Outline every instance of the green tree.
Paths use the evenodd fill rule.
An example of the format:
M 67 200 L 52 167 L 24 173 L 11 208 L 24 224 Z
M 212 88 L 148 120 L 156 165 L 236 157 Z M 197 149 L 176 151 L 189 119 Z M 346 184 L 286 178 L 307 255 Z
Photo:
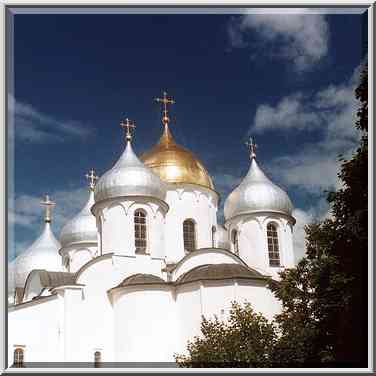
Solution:
M 336 365 L 357 366 L 367 366 L 367 289 L 368 195 L 368 115 L 367 66 L 361 74 L 361 81 L 355 93 L 361 105 L 358 111 L 358 119 L 355 126 L 362 134 L 359 146 L 350 160 L 340 159 L 342 163 L 338 176 L 342 184 L 342 188 L 328 194 L 332 217 L 320 223 L 312 224 L 306 227 L 306 237 L 307 255 L 295 268 L 283 271 L 279 282 L 271 281 L 269 285 L 274 294 L 281 300 L 283 307 L 282 313 L 275 318 L 282 334 L 273 354 L 277 360 L 285 359 L 287 363 L 324 365 L 330 362 Z
M 193 340 L 188 342 L 188 355 L 174 355 L 179 367 L 268 367 L 272 366 L 272 352 L 276 339 L 276 335 L 274 327 L 267 319 L 253 310 L 250 304 L 247 303 L 242 306 L 234 302 L 230 311 L 230 315 L 228 321 L 221 321 L 216 317 L 210 321 L 204 317 L 201 326 L 201 336 L 196 336 Z
M 365 366 L 367 362 L 367 344 L 368 328 L 367 324 L 368 264 L 368 70 L 366 65 L 361 76 L 361 81 L 356 91 L 356 96 L 361 104 L 357 114 L 356 128 L 363 134 L 358 148 L 350 160 L 342 160 L 342 165 L 339 177 L 343 183 L 343 188 L 329 195 L 329 199 L 332 204 L 336 235 L 335 241 L 331 250 L 333 255 L 339 259 L 341 271 L 352 281 L 348 284 L 349 303 L 336 322 L 335 332 L 336 340 L 336 359 L 341 362 L 349 362 Z
M 337 318 L 344 306 L 348 304 L 349 295 L 346 291 L 350 280 L 340 270 L 340 262 L 327 252 L 335 236 L 333 229 L 329 220 L 321 224 L 312 224 L 306 228 L 307 236 L 307 250 L 309 255 L 301 260 L 295 268 L 287 269 L 280 273 L 280 281 L 270 280 L 269 287 L 282 303 L 282 312 L 275 317 L 275 322 L 280 336 L 275 346 L 273 354 L 274 363 L 282 367 L 311 367 L 324 366 L 335 361 L 334 347 L 335 343 L 333 318 Z

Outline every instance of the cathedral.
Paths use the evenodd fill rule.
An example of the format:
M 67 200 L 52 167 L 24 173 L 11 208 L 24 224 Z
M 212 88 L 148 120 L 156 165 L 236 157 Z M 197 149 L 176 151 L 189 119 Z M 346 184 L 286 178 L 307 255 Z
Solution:
M 254 309 L 270 319 L 281 310 L 280 303 L 266 286 L 269 277 L 277 279 L 279 271 L 294 266 L 292 204 L 287 194 L 267 177 L 258 164 L 255 145 L 251 139 L 248 145 L 250 162 L 248 173 L 224 201 L 224 224 L 218 223 L 219 195 L 207 170 L 199 159 L 175 140 L 171 131 L 168 106 L 175 101 L 164 92 L 157 100 L 162 106 L 162 134 L 159 141 L 148 151 L 137 157 L 132 147 L 135 125 L 128 118 L 120 123 L 125 132 L 125 147 L 119 159 L 98 178 L 93 169 L 86 175 L 89 183 L 87 202 L 77 215 L 64 225 L 58 241 L 51 230 L 53 202 L 47 195 L 42 203 L 45 207 L 44 228 L 38 239 L 9 265 L 8 363 L 15 366 L 35 362 L 83 362 L 98 366 L 102 363 L 119 362 L 174 362 L 174 354 L 185 354 L 187 341 L 200 334 L 201 317 L 226 319 L 233 301 L 250 303 Z

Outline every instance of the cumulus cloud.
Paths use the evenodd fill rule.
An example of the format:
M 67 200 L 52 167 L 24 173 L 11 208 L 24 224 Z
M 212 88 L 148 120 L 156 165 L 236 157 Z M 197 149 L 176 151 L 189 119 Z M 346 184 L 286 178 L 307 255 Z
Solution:
M 292 95 L 281 99 L 279 103 L 275 106 L 267 105 L 269 104 L 263 104 L 258 107 L 255 116 L 253 130 L 257 132 L 267 129 L 288 128 L 294 128 L 301 129 L 314 128 L 320 125 L 322 121 L 319 113 L 313 111 L 310 105 L 309 98 L 305 97 L 302 93 L 296 93 Z
M 358 104 L 354 92 L 357 85 L 359 74 L 359 66 L 350 79 L 342 85 L 330 85 L 314 93 L 296 93 L 280 99 L 277 104 L 263 104 L 257 107 L 250 133 L 262 133 L 279 129 L 287 132 L 292 129 L 305 132 L 318 131 L 315 135 L 321 137 L 316 141 L 303 145 L 298 153 L 283 155 L 273 160 L 271 166 L 273 173 L 277 176 L 287 185 L 304 189 L 312 193 L 319 193 L 324 190 L 338 188 L 340 183 L 337 177 L 339 166 L 338 155 L 342 153 L 345 157 L 349 157 L 359 141 L 359 132 L 354 126 Z
M 88 127 L 80 122 L 75 120 L 62 120 L 40 111 L 29 104 L 18 101 L 12 96 L 8 95 L 8 106 L 11 122 L 14 126 L 14 129 L 12 133 L 19 141 L 26 141 L 34 143 L 55 142 L 62 142 L 75 137 L 87 137 L 90 133 Z
M 296 9 L 286 13 L 281 13 L 271 12 L 247 14 L 233 18 L 230 22 L 228 28 L 228 34 L 230 42 L 233 47 L 242 48 L 250 45 L 251 42 L 254 48 L 256 46 L 250 38 L 256 34 L 263 51 L 267 51 L 270 56 L 292 62 L 297 71 L 305 71 L 310 69 L 322 59 L 325 57 L 328 51 L 329 35 L 329 27 L 324 14 L 313 14 L 304 9 Z

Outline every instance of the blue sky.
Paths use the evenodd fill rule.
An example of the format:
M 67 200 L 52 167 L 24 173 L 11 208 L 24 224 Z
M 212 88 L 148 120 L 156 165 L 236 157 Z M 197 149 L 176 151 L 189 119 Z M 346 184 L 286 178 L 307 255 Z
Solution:
M 118 122 L 126 116 L 136 121 L 137 127 L 133 148 L 139 154 L 153 145 L 161 134 L 160 109 L 152 100 L 165 89 L 177 100 L 172 109 L 173 123 L 171 127 L 177 141 L 192 150 L 202 161 L 213 178 L 216 188 L 220 192 L 222 205 L 227 195 L 247 172 L 249 160 L 244 143 L 249 135 L 253 135 L 258 145 L 257 157 L 260 165 L 273 181 L 288 191 L 296 209 L 296 244 L 298 257 L 303 253 L 303 225 L 315 218 L 321 218 L 328 213 L 324 191 L 337 187 L 338 153 L 349 155 L 356 145 L 358 135 L 352 126 L 354 113 L 357 107 L 353 92 L 358 80 L 359 67 L 366 56 L 366 16 L 358 14 L 319 14 L 301 10 L 286 14 L 160 14 L 75 14 L 17 14 L 14 19 L 14 90 L 8 97 L 15 133 L 14 185 L 15 189 L 14 202 L 9 213 L 9 224 L 14 227 L 15 239 L 10 244 L 9 259 L 23 251 L 40 233 L 42 222 L 42 210 L 39 204 L 42 194 L 49 193 L 57 204 L 55 211 L 54 232 L 58 236 L 62 225 L 82 208 L 87 197 L 85 173 L 93 166 L 100 176 L 117 160 L 123 149 L 123 134 Z

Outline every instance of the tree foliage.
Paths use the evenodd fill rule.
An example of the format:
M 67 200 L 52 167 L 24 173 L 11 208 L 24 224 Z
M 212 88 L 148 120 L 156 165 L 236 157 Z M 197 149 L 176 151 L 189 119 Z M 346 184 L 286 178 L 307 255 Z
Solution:
M 175 358 L 180 367 L 268 367 L 272 365 L 271 355 L 276 339 L 275 327 L 265 318 L 260 314 L 255 312 L 249 303 L 242 306 L 237 303 L 233 302 L 228 321 L 221 321 L 216 317 L 210 320 L 203 317 L 201 328 L 202 335 L 194 337 L 193 341 L 189 341 L 187 348 L 189 355 L 176 355 Z

